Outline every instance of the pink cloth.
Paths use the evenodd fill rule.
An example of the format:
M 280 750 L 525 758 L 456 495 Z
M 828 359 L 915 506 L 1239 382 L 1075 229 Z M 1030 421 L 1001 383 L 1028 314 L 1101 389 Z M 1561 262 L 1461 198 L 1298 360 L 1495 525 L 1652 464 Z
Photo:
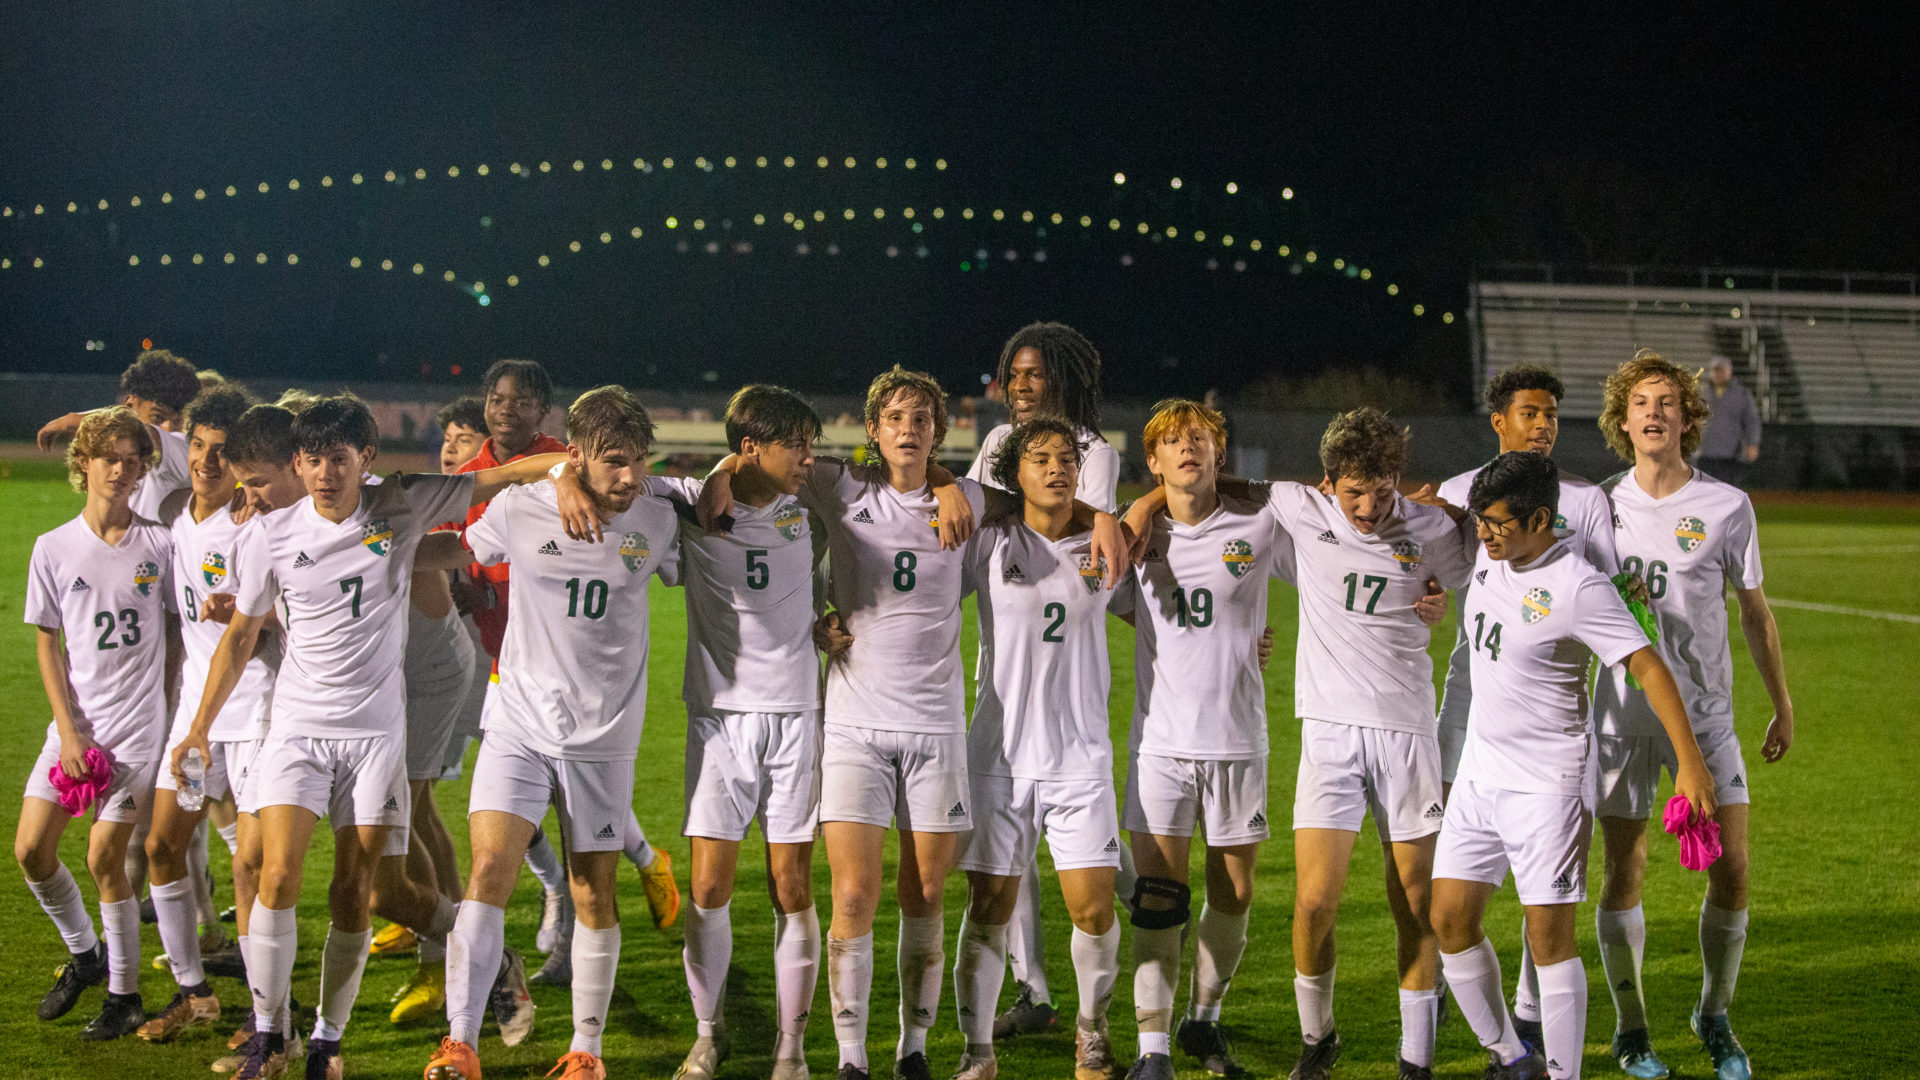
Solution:
M 59 794 L 61 805 L 74 817 L 80 816 L 88 810 L 96 799 L 112 785 L 114 763 L 111 755 L 103 748 L 96 746 L 85 751 L 84 762 L 89 772 L 80 779 L 69 778 L 58 761 L 50 767 L 48 775 L 49 782 Z
M 1722 853 L 1718 823 L 1712 819 L 1693 820 L 1691 805 L 1685 797 L 1676 794 L 1669 800 L 1664 812 L 1663 822 L 1665 830 L 1679 839 L 1681 865 L 1688 870 L 1705 871 Z

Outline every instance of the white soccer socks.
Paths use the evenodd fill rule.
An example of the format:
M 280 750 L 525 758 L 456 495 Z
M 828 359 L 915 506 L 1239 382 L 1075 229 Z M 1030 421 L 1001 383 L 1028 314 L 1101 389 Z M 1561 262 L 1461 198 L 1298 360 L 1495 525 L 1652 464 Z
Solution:
M 1007 924 L 993 925 L 977 921 L 969 910 L 963 916 L 957 941 L 954 979 L 959 1025 L 967 1044 L 966 1053 L 977 1058 L 993 1058 L 992 1031 L 995 1009 L 1004 980 L 1009 933 Z
M 108 991 L 116 995 L 137 993 L 140 958 L 140 905 L 137 899 L 128 899 L 99 905 L 103 935 L 107 942 L 109 968 Z
M 1134 995 L 1140 1054 L 1156 1053 L 1169 1054 L 1173 1010 L 1185 928 L 1180 926 L 1157 929 L 1136 927 L 1133 937 L 1133 953 L 1136 966 Z
M 1511 1063 L 1523 1055 L 1524 1045 L 1516 1033 L 1503 994 L 1501 970 L 1497 953 L 1489 940 L 1483 937 L 1479 943 L 1458 953 L 1441 953 L 1442 968 L 1455 1001 L 1480 1043 L 1500 1058 L 1501 1063 Z
M 446 941 L 457 920 L 458 905 L 443 894 L 437 894 L 435 911 L 426 929 L 416 932 L 418 941 L 418 961 L 420 966 L 429 967 L 442 965 L 445 959 Z
M 370 928 L 355 932 L 347 932 L 330 925 L 323 947 L 319 995 L 318 1017 L 313 1039 L 339 1040 L 348 1020 L 362 980 L 372 933 Z
M 574 1031 L 570 1051 L 601 1056 L 602 1039 L 615 982 L 621 944 L 621 930 L 617 921 L 612 927 L 595 930 L 577 921 L 571 946 L 572 975 L 571 996 Z
M 237 844 L 238 820 L 219 826 L 216 831 L 227 849 L 230 856 L 237 855 Z
M 201 986 L 206 980 L 200 954 L 194 884 L 189 876 L 164 884 L 153 884 L 150 891 L 154 904 L 160 940 L 169 961 L 176 982 L 182 990 Z
M 1541 1022 L 1541 989 L 1527 934 L 1526 921 L 1522 918 L 1520 935 L 1521 951 L 1520 968 L 1514 998 L 1513 1016 L 1533 1022 Z
M 1050 1002 L 1050 991 L 1045 970 L 1045 946 L 1042 925 L 1042 900 L 1039 873 L 1036 861 L 1030 863 L 1022 874 L 1007 935 L 1007 954 L 1015 982 L 1027 986 L 1032 1001 L 1037 1004 Z
M 900 990 L 899 1010 L 901 1034 L 896 1050 L 896 1061 L 916 1052 L 924 1053 L 927 1034 L 936 1021 L 944 974 L 944 913 L 923 917 L 911 917 L 902 912 L 899 923 L 897 958 Z
M 1609 990 L 1617 1015 L 1616 1032 L 1627 1032 L 1647 1028 L 1642 977 L 1646 932 L 1643 907 L 1638 905 L 1620 912 L 1597 907 L 1595 916 L 1598 947 Z
M 1748 909 L 1731 911 L 1703 902 L 1699 920 L 1699 938 L 1703 964 L 1703 988 L 1697 1008 L 1702 1016 L 1720 1016 L 1727 1012 L 1734 993 L 1747 935 Z
M 1335 1029 L 1333 1010 L 1336 969 L 1331 968 L 1326 972 L 1310 976 L 1296 971 L 1294 982 L 1297 1009 L 1303 1041 L 1310 1044 L 1317 1044 Z
M 1576 1080 L 1580 1077 L 1585 1041 L 1588 989 L 1584 961 L 1577 955 L 1567 961 L 1538 967 L 1541 997 L 1543 1036 L 1548 1076 L 1553 1080 Z
M 257 1030 L 268 1032 L 282 1030 L 289 994 L 297 947 L 297 922 L 294 909 L 272 910 L 256 897 L 249 921 L 248 975 L 253 998 Z
M 870 932 L 857 938 L 847 939 L 828 937 L 829 994 L 841 1066 L 852 1064 L 864 1072 L 869 1069 L 866 1045 L 873 966 L 873 936 Z
M 561 893 L 569 887 L 558 855 L 543 829 L 536 829 L 524 856 L 525 863 L 547 892 Z
M 709 910 L 689 903 L 689 916 L 686 922 L 683 961 L 698 1036 L 709 1038 L 717 1036 L 722 1025 L 721 1007 L 733 948 L 733 937 L 730 918 L 730 903 Z
M 811 906 L 802 911 L 786 914 L 775 913 L 774 968 L 779 1032 L 774 1056 L 775 1060 L 804 1060 L 804 1040 L 809 1014 L 817 986 L 820 961 L 821 933 L 816 908 Z
M 1120 927 L 1117 921 L 1104 934 L 1090 935 L 1074 926 L 1071 938 L 1071 954 L 1077 982 L 1078 1000 L 1077 1016 L 1081 1027 L 1096 1031 L 1106 1018 L 1119 972 Z
M 654 862 L 655 854 L 634 813 L 630 810 L 625 831 L 623 849 L 625 855 L 636 868 L 644 869 Z
M 57 863 L 54 873 L 41 882 L 28 881 L 29 888 L 55 926 L 70 953 L 78 954 L 90 952 L 100 940 L 76 881 L 64 863 Z
M 1400 1058 L 1412 1065 L 1431 1068 L 1439 1016 L 1440 993 L 1437 988 L 1428 990 L 1400 990 L 1399 995 L 1402 1030 L 1399 1052 Z
M 1232 914 L 1205 903 L 1196 926 L 1196 958 L 1191 995 L 1193 1018 L 1216 1023 L 1219 1019 L 1221 1003 L 1247 946 L 1250 911 Z
M 447 941 L 447 966 L 446 1003 L 451 1038 L 477 1047 L 488 994 L 499 971 L 504 943 L 504 909 L 475 900 L 466 900 L 459 905 L 454 928 Z

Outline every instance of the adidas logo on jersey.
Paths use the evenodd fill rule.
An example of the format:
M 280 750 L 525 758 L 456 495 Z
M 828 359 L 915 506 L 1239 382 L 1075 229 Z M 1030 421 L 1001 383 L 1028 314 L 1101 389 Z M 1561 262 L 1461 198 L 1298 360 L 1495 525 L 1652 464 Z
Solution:
M 1730 782 L 1729 786 L 1735 788 L 1745 788 L 1743 776 L 1736 774 Z
M 606 824 L 595 834 L 597 840 L 611 840 L 615 838 L 615 834 L 611 824 Z
M 950 819 L 965 817 L 967 812 L 963 804 L 957 801 L 948 812 L 946 816 Z
M 400 808 L 397 797 L 390 794 L 383 807 L 383 811 L 388 812 L 397 812 Z
M 1108 853 L 1117 853 L 1119 849 L 1117 842 L 1117 838 L 1110 838 L 1105 845 L 1103 850 Z
M 1423 817 L 1427 820 L 1441 820 L 1444 816 L 1444 808 L 1440 803 L 1436 802 L 1428 807 L 1424 813 Z
M 1560 893 L 1570 893 L 1574 888 L 1570 871 L 1564 871 L 1550 883 L 1553 891 Z
M 557 556 L 562 553 L 556 541 L 549 540 L 537 550 L 537 553 L 543 555 L 552 555 Z
M 857 523 L 871 524 L 874 520 L 869 512 L 866 508 L 862 508 L 851 518 L 852 522 Z
M 1477 572 L 1474 579 L 1476 584 L 1484 584 L 1488 572 L 1485 568 Z
M 83 578 L 76 577 L 73 582 L 69 591 L 74 592 L 89 591 L 90 587 Z
M 1009 563 L 1005 566 L 1003 575 L 1005 582 L 1016 584 L 1026 584 L 1026 579 L 1023 569 L 1016 563 Z
M 315 565 L 315 560 L 311 559 L 304 551 L 300 551 L 297 555 L 293 565 L 295 569 L 311 567 Z
M 1257 811 L 1248 821 L 1248 829 L 1264 829 L 1268 827 L 1268 822 L 1263 812 Z
M 1334 533 L 1329 529 L 1321 533 L 1317 538 L 1320 541 L 1338 546 L 1339 542 Z

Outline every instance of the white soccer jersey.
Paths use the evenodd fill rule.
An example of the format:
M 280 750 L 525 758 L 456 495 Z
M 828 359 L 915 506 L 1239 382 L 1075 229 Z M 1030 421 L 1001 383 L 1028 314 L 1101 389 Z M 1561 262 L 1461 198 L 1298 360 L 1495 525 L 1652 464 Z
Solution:
M 163 526 L 136 516 L 118 545 L 109 547 L 79 516 L 37 538 L 30 560 L 24 615 L 27 624 L 63 631 L 75 706 L 75 727 L 124 763 L 155 761 L 162 755 L 167 727 L 163 686 L 166 644 L 164 626 L 173 550 L 172 534 Z
M 1090 555 L 1090 534 L 1083 532 L 1051 542 L 1027 525 L 1019 514 L 1007 514 L 983 526 L 968 543 L 965 562 L 966 590 L 976 593 L 979 633 L 976 703 L 967 742 L 970 773 L 1046 781 L 1083 779 L 1112 782 L 1108 703 L 1110 677 L 1106 631 L 1107 610 L 1114 593 L 1106 590 L 1103 572 Z
M 1076 492 L 1079 501 L 1098 510 L 1114 512 L 1117 506 L 1116 493 L 1121 461 L 1119 452 L 1095 432 L 1081 427 L 1077 432 L 1078 441 L 1085 443 Z M 1001 488 L 991 475 L 992 462 L 1012 429 L 1012 424 L 1001 424 L 990 430 L 982 440 L 979 452 L 967 474 L 969 478 L 985 486 Z
M 1253 502 L 1222 496 L 1214 513 L 1196 526 L 1183 525 L 1165 514 L 1156 516 L 1144 564 L 1133 571 L 1114 604 L 1115 611 L 1133 611 L 1135 631 L 1135 704 L 1130 740 L 1135 752 L 1167 757 L 1212 760 L 1264 759 L 1268 753 L 1264 685 L 1256 651 L 1266 625 L 1268 580 L 1275 570 L 1277 524 L 1265 508 Z
M 565 536 L 551 479 L 503 492 L 492 501 L 485 516 L 468 527 L 464 539 L 481 565 L 511 564 L 514 598 L 483 723 L 491 740 L 505 736 L 555 758 L 588 761 L 627 760 L 637 755 L 645 715 L 649 637 L 648 579 L 657 572 L 669 585 L 678 583 L 677 517 L 663 500 L 643 496 L 605 525 L 603 542 L 573 541 Z
M 163 521 L 161 505 L 169 495 L 190 484 L 187 437 L 182 433 L 167 431 L 150 424 L 147 429 L 154 436 L 160 453 L 158 462 L 142 476 L 130 499 L 130 505 L 136 515 L 154 521 Z
M 734 501 L 732 532 L 710 534 L 696 524 L 682 522 L 679 535 L 685 585 L 688 631 L 683 697 L 691 712 L 704 716 L 716 711 L 787 714 L 817 711 L 820 706 L 818 662 L 810 633 L 815 614 L 813 537 L 808 513 L 795 497 L 781 495 L 763 508 Z M 650 495 L 697 504 L 704 484 L 698 479 L 647 476 L 644 489 Z
M 183 736 L 195 718 L 208 681 L 211 659 L 228 625 L 201 618 L 202 603 L 213 593 L 232 594 L 239 592 L 241 538 L 245 525 L 234 522 L 233 514 L 224 506 L 197 523 L 193 518 L 191 500 L 172 521 L 174 548 L 171 585 L 185 649 L 178 704 L 173 723 L 176 738 Z M 267 658 L 257 655 L 246 661 L 233 691 L 208 732 L 210 742 L 246 741 L 265 737 L 272 699 L 275 673 Z
M 828 532 L 831 570 L 830 596 L 854 642 L 848 652 L 828 667 L 824 717 L 833 723 L 892 731 L 953 734 L 965 732 L 963 671 L 958 649 L 961 625 L 962 551 L 941 551 L 937 525 L 937 504 L 929 489 L 908 493 L 896 491 L 879 470 L 822 461 L 814 464 L 801 500 Z M 962 477 L 959 482 L 978 521 L 984 517 L 984 496 L 978 484 Z
M 1590 655 L 1611 667 L 1647 645 L 1646 638 L 1609 579 L 1581 560 L 1568 543 L 1560 541 L 1523 568 L 1489 558 L 1482 547 L 1460 615 L 1471 640 L 1473 697 L 1466 741 L 1456 780 L 1511 791 L 1589 797 L 1592 793 L 1587 671 Z
M 1695 469 L 1692 479 L 1666 498 L 1653 499 L 1639 486 L 1631 469 L 1606 483 L 1613 501 L 1616 544 L 1622 569 L 1646 580 L 1659 635 L 1656 648 L 1674 676 L 1694 728 L 1732 727 L 1732 668 L 1724 587 L 1759 589 L 1763 579 L 1754 511 L 1745 492 Z M 1606 672 L 1596 691 L 1600 730 L 1614 735 L 1654 735 L 1663 732 L 1642 691 L 1628 688 L 1623 672 Z
M 273 728 L 292 736 L 325 739 L 363 738 L 404 732 L 404 659 L 412 571 L 420 538 L 440 523 L 462 514 L 472 498 L 472 475 L 398 474 L 388 483 L 361 486 L 359 505 L 347 519 L 337 524 L 319 515 L 310 496 L 289 507 L 255 519 L 245 529 L 240 546 L 241 582 L 236 606 L 248 616 L 265 616 L 281 600 L 287 644 L 274 692 Z
M 1390 513 L 1371 535 L 1353 528 L 1335 498 L 1303 484 L 1283 482 L 1270 485 L 1267 509 L 1293 539 L 1300 607 L 1295 670 L 1295 711 L 1301 718 L 1432 735 L 1436 722 L 1428 628 L 1413 609 L 1432 577 L 1450 589 L 1465 584 L 1472 564 L 1465 533 L 1446 511 L 1395 495 Z

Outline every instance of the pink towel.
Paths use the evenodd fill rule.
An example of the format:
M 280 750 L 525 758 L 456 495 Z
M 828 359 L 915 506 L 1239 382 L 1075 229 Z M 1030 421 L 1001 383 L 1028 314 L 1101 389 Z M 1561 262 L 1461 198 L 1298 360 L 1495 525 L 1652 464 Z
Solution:
M 103 748 L 96 746 L 85 751 L 84 762 L 89 772 L 80 779 L 69 778 L 58 761 L 50 767 L 48 777 L 51 784 L 59 794 L 61 805 L 73 816 L 77 817 L 86 812 L 97 798 L 112 785 L 114 763 L 111 755 Z
M 1679 839 L 1681 865 L 1688 870 L 1705 871 L 1722 853 L 1718 823 L 1709 817 L 1695 822 L 1692 816 L 1691 805 L 1684 796 L 1674 795 L 1665 808 L 1663 821 L 1665 830 Z

